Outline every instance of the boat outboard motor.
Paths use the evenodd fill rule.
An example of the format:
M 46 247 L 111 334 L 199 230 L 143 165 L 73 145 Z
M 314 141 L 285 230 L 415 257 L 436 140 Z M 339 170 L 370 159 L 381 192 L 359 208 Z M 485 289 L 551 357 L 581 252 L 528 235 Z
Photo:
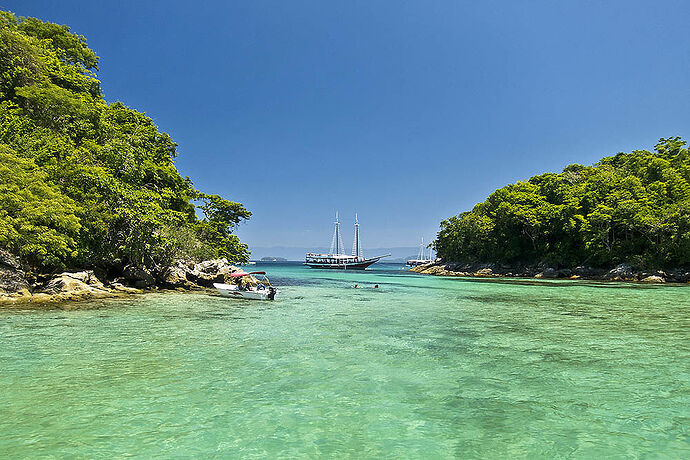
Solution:
M 268 299 L 270 300 L 274 300 L 276 294 L 276 290 L 273 286 L 269 286 Z

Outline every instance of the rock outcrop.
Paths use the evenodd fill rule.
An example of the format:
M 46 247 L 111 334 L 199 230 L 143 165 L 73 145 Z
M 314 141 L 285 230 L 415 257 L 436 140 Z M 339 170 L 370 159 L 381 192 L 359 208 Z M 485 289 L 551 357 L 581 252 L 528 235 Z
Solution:
M 558 269 L 541 264 L 536 266 L 525 266 L 513 267 L 495 264 L 460 264 L 436 262 L 412 268 L 414 272 L 439 276 L 474 277 L 507 277 L 553 279 L 578 279 L 601 280 L 653 283 L 690 283 L 690 271 L 681 269 L 667 271 L 645 272 L 640 271 L 627 264 L 620 264 L 611 270 L 607 270 L 583 266 L 579 266 L 573 269 L 563 268 Z
M 137 265 L 126 265 L 123 270 L 123 275 L 125 280 L 136 288 L 147 288 L 156 285 L 156 278 L 148 268 Z
M 38 283 L 31 285 L 23 276 L 23 272 L 17 268 L 8 269 L 3 266 L 0 270 L 0 303 L 47 303 L 67 301 L 77 301 L 98 298 L 113 297 L 142 292 L 141 290 L 129 287 L 116 283 L 107 286 L 97 278 L 93 271 L 65 272 L 48 277 L 48 281 L 42 284 Z
M 230 274 L 244 271 L 240 268 L 232 265 L 225 258 L 204 261 L 199 263 L 178 261 L 166 270 L 155 272 L 145 267 L 134 265 L 125 266 L 121 272 L 122 276 L 104 284 L 91 270 L 37 276 L 41 281 L 30 282 L 18 261 L 10 254 L 0 249 L 0 302 L 49 302 L 72 301 L 106 297 L 112 297 L 143 292 L 142 289 L 168 288 L 188 290 L 213 287 L 213 283 L 241 283 L 247 285 L 256 285 L 257 281 L 252 277 L 232 278 Z
M 240 268 L 232 265 L 225 258 L 209 260 L 198 263 L 178 261 L 166 270 L 162 275 L 161 282 L 165 287 L 175 288 L 192 289 L 196 287 L 212 287 L 214 283 L 232 283 L 236 281 L 228 275 L 244 271 Z
M 22 301 L 27 300 L 31 296 L 29 283 L 26 278 L 25 272 L 22 270 L 18 260 L 6 251 L 0 250 L 0 301 Z
M 52 279 L 43 287 L 35 291 L 32 296 L 32 301 L 50 301 L 83 300 L 93 298 L 110 297 L 114 295 L 114 291 L 103 284 L 93 273 L 93 271 L 82 271 L 80 272 L 65 272 L 57 275 Z
M 605 274 L 603 278 L 608 280 L 621 281 L 637 281 L 638 279 L 637 272 L 633 268 L 633 267 L 627 264 L 620 264 Z
M 161 281 L 165 287 L 176 288 L 191 289 L 194 285 L 187 277 L 188 270 L 190 270 L 187 263 L 182 261 L 178 261 L 172 266 L 163 272 Z
M 664 278 L 660 276 L 656 275 L 650 275 L 640 280 L 640 282 L 645 283 L 664 283 L 666 282 Z

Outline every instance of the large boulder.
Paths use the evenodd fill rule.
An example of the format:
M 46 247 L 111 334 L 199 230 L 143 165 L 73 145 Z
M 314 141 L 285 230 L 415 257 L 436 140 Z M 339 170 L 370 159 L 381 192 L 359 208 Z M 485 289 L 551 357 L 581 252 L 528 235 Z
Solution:
M 156 279 L 152 272 L 146 267 L 138 265 L 128 265 L 124 267 L 123 274 L 125 279 L 136 288 L 144 288 L 153 286 L 156 282 Z
M 556 278 L 559 276 L 558 272 L 553 268 L 552 267 L 548 267 L 543 269 L 540 273 L 538 273 L 533 277 L 538 278 L 550 278 L 548 279 Z
M 176 288 L 188 288 L 193 285 L 187 277 L 187 274 L 190 269 L 186 263 L 182 261 L 177 261 L 174 265 L 170 267 L 163 273 L 162 280 L 163 284 L 167 287 Z
M 490 277 L 495 276 L 493 271 L 492 268 L 487 267 L 477 270 L 474 274 L 475 277 Z
M 629 264 L 622 263 L 617 266 L 604 275 L 604 279 L 618 281 L 637 281 L 637 273 Z
M 446 276 L 451 273 L 443 266 L 435 265 L 430 266 L 420 266 L 412 268 L 411 271 L 414 271 L 418 273 L 425 274 L 440 276 Z
M 34 301 L 53 301 L 76 300 L 82 300 L 90 298 L 107 297 L 112 295 L 112 291 L 104 286 L 102 282 L 93 274 L 93 271 L 83 271 L 79 272 L 65 272 L 55 276 L 42 288 L 35 292 L 32 299 Z
M 594 279 L 601 278 L 606 272 L 605 270 L 597 269 L 591 267 L 585 266 L 577 266 L 571 274 L 571 278 L 575 278 Z

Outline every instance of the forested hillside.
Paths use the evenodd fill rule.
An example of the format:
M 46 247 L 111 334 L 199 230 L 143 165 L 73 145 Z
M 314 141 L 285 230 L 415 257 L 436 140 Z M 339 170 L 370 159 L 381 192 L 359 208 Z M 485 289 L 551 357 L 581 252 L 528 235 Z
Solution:
M 17 255 L 27 268 L 45 271 L 74 267 L 116 270 L 129 264 L 151 268 L 166 266 L 175 258 L 204 259 L 220 256 L 237 262 L 248 260 L 248 249 L 232 232 L 236 225 L 251 215 L 241 204 L 197 191 L 188 178 L 181 176 L 175 167 L 176 145 L 168 134 L 159 131 L 150 118 L 120 102 L 106 104 L 96 75 L 99 59 L 82 37 L 71 33 L 68 27 L 0 12 L 0 248 Z
M 690 258 L 690 156 L 683 140 L 676 138 L 661 139 L 653 151 L 635 151 L 604 158 L 593 166 L 569 165 L 560 174 L 548 173 L 498 189 L 470 211 L 443 221 L 435 244 L 439 256 L 445 261 L 468 263 L 486 262 L 513 265 L 546 264 L 562 267 L 585 265 L 596 267 L 609 267 L 623 262 L 641 268 L 689 267 Z

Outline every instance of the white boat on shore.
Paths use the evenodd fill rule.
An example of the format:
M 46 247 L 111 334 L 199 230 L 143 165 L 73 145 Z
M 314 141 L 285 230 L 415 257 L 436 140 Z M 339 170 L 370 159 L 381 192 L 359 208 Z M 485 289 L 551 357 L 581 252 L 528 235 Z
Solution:
M 213 285 L 222 297 L 247 299 L 252 300 L 274 300 L 276 295 L 280 291 L 271 284 L 265 272 L 260 271 L 258 272 L 252 272 L 248 273 L 244 272 L 231 274 L 230 277 L 234 278 L 238 278 L 255 275 L 263 275 L 257 286 L 250 286 L 245 284 L 238 280 L 238 284 L 232 284 L 214 283 Z

